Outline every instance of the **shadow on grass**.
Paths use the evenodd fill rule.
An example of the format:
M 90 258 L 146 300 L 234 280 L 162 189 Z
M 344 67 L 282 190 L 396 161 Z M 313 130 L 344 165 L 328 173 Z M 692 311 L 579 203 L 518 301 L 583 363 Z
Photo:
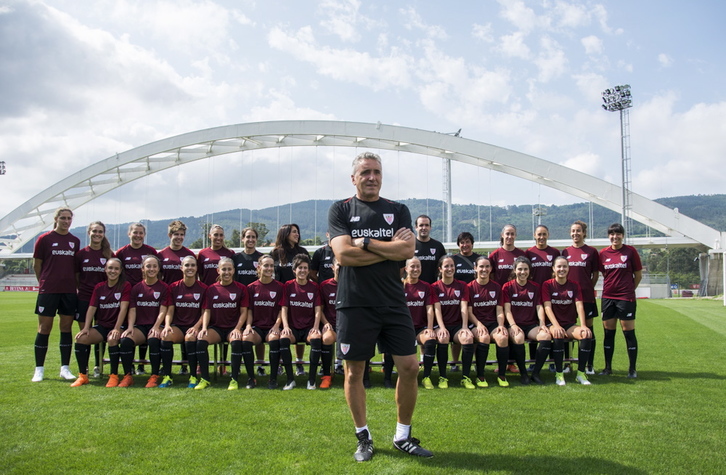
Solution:
M 477 454 L 462 452 L 450 452 L 436 451 L 434 458 L 426 459 L 414 457 L 410 459 L 420 463 L 421 467 L 455 470 L 475 470 L 483 472 L 500 472 L 514 474 L 534 473 L 541 474 L 592 473 L 605 474 L 634 475 L 645 474 L 649 472 L 606 459 L 591 457 L 535 456 L 522 456 L 498 454 Z M 390 450 L 376 450 L 377 456 L 383 452 L 392 456 L 406 456 L 392 449 Z

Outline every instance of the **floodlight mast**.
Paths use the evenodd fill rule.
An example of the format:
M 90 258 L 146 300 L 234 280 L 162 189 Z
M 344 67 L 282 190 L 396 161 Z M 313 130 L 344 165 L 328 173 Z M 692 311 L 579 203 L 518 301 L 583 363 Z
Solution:
M 622 224 L 625 230 L 624 242 L 630 239 L 632 228 L 632 220 L 630 216 L 632 207 L 631 192 L 632 185 L 631 178 L 630 139 L 629 113 L 628 109 L 632 106 L 632 100 L 630 86 L 626 84 L 607 89 L 602 93 L 603 103 L 602 108 L 611 112 L 619 111 L 620 115 L 621 135 L 621 163 L 622 185 Z

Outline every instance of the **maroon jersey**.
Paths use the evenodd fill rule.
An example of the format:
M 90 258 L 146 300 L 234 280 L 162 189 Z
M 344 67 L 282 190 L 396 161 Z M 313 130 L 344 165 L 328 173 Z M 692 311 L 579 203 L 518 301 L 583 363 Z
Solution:
M 241 308 L 249 308 L 249 298 L 247 288 L 243 284 L 233 281 L 230 285 L 224 286 L 220 283 L 215 283 L 207 288 L 205 301 L 202 308 L 210 310 L 210 326 L 214 326 L 222 329 L 233 329 L 239 321 Z
M 604 278 L 602 298 L 620 300 L 635 301 L 634 272 L 642 270 L 642 265 L 638 252 L 634 247 L 627 245 L 623 245 L 620 249 L 616 250 L 611 247 L 604 248 L 600 252 L 600 268 Z
M 247 288 L 250 300 L 250 310 L 252 313 L 252 325 L 263 330 L 268 330 L 273 327 L 279 315 L 284 292 L 284 285 L 278 281 L 273 279 L 270 283 L 264 284 L 259 280 L 252 282 Z
M 78 300 L 86 302 L 90 301 L 93 290 L 97 284 L 106 280 L 105 267 L 106 260 L 101 249 L 95 250 L 88 246 L 76 252 L 75 258 L 76 272 L 78 276 Z
M 217 269 L 220 258 L 225 257 L 234 258 L 235 253 L 226 247 L 222 247 L 216 251 L 210 248 L 201 249 L 197 258 L 199 277 L 202 282 L 209 286 L 210 286 L 216 282 L 218 277 L 218 273 Z
M 524 286 L 520 286 L 515 279 L 506 283 L 502 288 L 503 302 L 511 304 L 511 311 L 515 322 L 518 326 L 539 325 L 539 320 L 537 314 L 536 306 L 540 304 L 540 286 L 534 282 L 528 281 Z
M 545 249 L 540 249 L 535 246 L 533 246 L 526 251 L 526 257 L 530 259 L 531 263 L 531 279 L 540 285 L 547 280 L 552 279 L 552 267 L 555 257 L 560 256 L 560 251 L 548 245 Z
M 542 302 L 551 302 L 553 312 L 558 322 L 561 326 L 566 328 L 577 323 L 577 312 L 575 302 L 582 301 L 582 297 L 580 288 L 578 284 L 568 280 L 564 285 L 560 285 L 556 279 L 549 279 L 541 286 L 542 298 Z
M 157 251 L 152 247 L 145 244 L 135 250 L 130 244 L 124 246 L 117 251 L 115 256 L 120 259 L 123 265 L 126 278 L 133 286 L 140 282 L 143 278 L 141 269 L 143 260 L 147 255 L 157 255 Z
M 161 279 L 166 283 L 170 285 L 184 278 L 181 268 L 181 259 L 187 256 L 195 256 L 193 252 L 187 248 L 182 246 L 179 250 L 174 250 L 168 246 L 157 253 L 161 263 Z
M 583 298 L 583 302 L 595 303 L 595 290 L 592 281 L 593 274 L 599 270 L 599 257 L 596 249 L 588 245 L 584 245 L 579 248 L 571 246 L 562 251 L 562 255 L 568 258 L 569 270 L 568 279 L 576 283 L 580 286 Z
M 182 279 L 173 283 L 169 286 L 170 300 L 170 306 L 174 306 L 174 312 L 172 320 L 172 324 L 183 327 L 190 327 L 195 325 L 201 317 L 207 286 L 197 280 L 191 287 L 187 286 Z
M 470 303 L 474 316 L 481 322 L 485 324 L 490 323 L 497 323 L 497 306 L 503 306 L 502 288 L 498 283 L 490 279 L 486 285 L 481 285 L 475 280 L 468 284 L 469 290 Z
M 125 282 L 121 289 L 114 287 L 109 287 L 107 282 L 101 282 L 94 287 L 90 301 L 90 306 L 97 308 L 94 316 L 96 324 L 106 328 L 115 328 L 120 311 L 120 306 L 121 302 L 129 302 L 132 288 L 131 283 Z
M 510 280 L 510 276 L 514 268 L 514 260 L 518 257 L 525 256 L 525 252 L 518 248 L 508 251 L 502 248 L 500 248 L 491 252 L 489 256 L 492 263 L 494 272 L 493 279 L 502 286 Z
M 152 285 L 148 285 L 146 282 L 142 281 L 133 286 L 131 294 L 130 304 L 129 308 L 135 308 L 136 312 L 135 325 L 153 325 L 158 318 L 160 307 L 170 305 L 169 287 L 164 282 L 158 281 Z
M 322 281 L 320 285 L 321 298 L 323 303 L 323 311 L 326 319 L 335 330 L 337 322 L 336 301 L 338 282 L 332 278 Z
M 291 328 L 300 329 L 307 329 L 313 327 L 315 319 L 315 307 L 323 305 L 318 285 L 312 281 L 308 281 L 305 285 L 301 285 L 295 280 L 290 280 L 285 285 L 284 298 L 281 304 L 288 307 L 288 323 Z
M 407 305 L 413 321 L 414 329 L 426 328 L 428 325 L 427 310 L 427 306 L 432 305 L 438 301 L 437 295 L 431 285 L 424 281 L 420 280 L 415 284 L 405 283 L 404 289 Z
M 35 244 L 33 258 L 42 260 L 41 270 L 39 278 L 39 294 L 66 293 L 76 293 L 75 269 L 75 255 L 80 249 L 80 241 L 77 237 L 70 233 L 63 235 L 53 231 L 49 231 L 38 238 Z
M 461 301 L 469 302 L 469 294 L 467 284 L 461 281 L 454 279 L 452 283 L 447 285 L 441 280 L 436 281 L 432 286 L 437 298 L 441 305 L 442 314 L 444 326 L 458 326 L 462 325 Z

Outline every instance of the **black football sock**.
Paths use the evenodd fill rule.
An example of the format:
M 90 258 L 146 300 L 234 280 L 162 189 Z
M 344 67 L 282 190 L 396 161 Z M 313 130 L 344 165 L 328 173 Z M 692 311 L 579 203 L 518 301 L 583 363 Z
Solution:
M 423 377 L 430 377 L 432 369 L 434 365 L 436 348 L 436 339 L 430 339 L 424 342 L 423 351 L 424 352 L 423 359 Z
M 470 377 L 471 366 L 474 355 L 475 348 L 473 343 L 469 344 L 462 344 L 462 374 L 466 377 Z
M 552 347 L 552 353 L 554 361 L 555 367 L 557 373 L 561 373 L 563 370 L 563 364 L 565 345 L 565 340 L 560 338 L 556 338 L 553 342 Z
M 274 380 L 275 382 L 277 379 L 278 372 L 280 361 L 280 340 L 273 340 L 269 342 L 270 373 L 270 381 Z
M 593 335 L 591 341 L 590 351 L 587 362 L 587 366 L 592 367 L 594 367 L 594 359 L 596 347 L 596 340 L 595 336 L 594 327 L 590 326 L 588 326 L 588 327 Z
M 133 373 L 133 359 L 135 344 L 134 340 L 130 338 L 126 337 L 121 339 L 119 344 L 120 348 L 120 355 L 125 375 Z
M 201 378 L 207 381 L 211 380 L 210 379 L 209 364 L 209 352 L 208 350 L 209 342 L 202 340 L 197 340 L 196 345 L 197 362 L 200 367 L 200 374 Z
M 110 346 L 108 347 L 110 366 L 110 374 L 118 375 L 118 370 L 120 358 L 120 348 L 118 344 L 114 346 Z
M 198 365 L 197 360 L 197 341 L 185 341 L 181 346 L 186 349 L 186 357 L 189 364 L 189 370 L 191 376 L 196 378 Z
M 484 378 L 485 368 L 486 364 L 490 347 L 490 343 L 477 343 L 475 351 L 476 358 L 476 362 L 475 364 L 477 376 L 479 378 Z
M 49 337 L 49 335 L 45 334 L 37 333 L 34 346 L 35 358 L 36 366 L 44 366 L 44 364 L 47 352 Z
M 520 375 L 527 375 L 527 370 L 525 356 L 525 351 L 524 344 L 513 344 L 511 348 L 512 355 L 520 371 Z
M 321 353 L 322 345 L 322 340 L 319 338 L 314 338 L 310 340 L 311 349 L 310 350 L 310 360 L 308 380 L 312 383 L 315 383 L 317 375 L 317 369 L 319 365 Z
M 160 349 L 161 341 L 157 338 L 149 338 L 147 341 L 149 349 L 149 358 L 151 366 L 151 375 L 159 375 L 159 371 L 161 362 L 161 356 Z
M 242 341 L 242 357 L 244 361 L 248 379 L 255 379 L 254 364 L 254 345 L 249 341 Z
M 173 342 L 164 340 L 160 344 L 160 353 L 163 367 L 162 374 L 166 376 L 171 376 L 171 368 L 173 357 Z
M 630 363 L 629 368 L 630 371 L 635 371 L 636 368 L 638 349 L 637 339 L 635 334 L 635 330 L 628 330 L 623 332 L 626 341 L 627 351 Z
M 321 350 L 321 357 L 323 372 L 323 376 L 331 376 L 331 371 L 333 355 L 332 351 L 333 349 L 333 345 L 327 345 L 323 344 Z
M 289 338 L 280 338 L 280 358 L 285 369 L 287 376 L 287 383 L 294 381 L 294 377 L 292 361 L 292 356 L 290 346 L 291 343 Z
M 238 381 L 239 377 L 242 360 L 243 352 L 243 346 L 242 341 L 237 340 L 230 342 L 231 364 L 231 379 Z
M 592 352 L 592 339 L 587 338 L 579 341 L 578 346 L 578 371 L 583 372 L 585 371 Z
M 447 374 L 448 356 L 448 344 L 437 343 L 437 360 L 439 371 L 439 376 L 445 378 L 446 378 Z
M 614 353 L 614 346 L 615 340 L 616 330 L 611 330 L 605 329 L 604 332 L 603 346 L 605 362 L 605 369 L 612 369 L 612 361 Z
M 85 374 L 89 373 L 88 372 L 89 349 L 90 349 L 89 345 L 79 343 L 75 343 L 75 354 L 79 369 L 79 373 Z
M 508 363 L 510 353 L 509 346 L 502 347 L 496 346 L 496 356 L 498 364 L 498 375 L 500 379 L 504 380 L 506 374 L 506 370 Z
M 73 337 L 71 332 L 60 332 L 60 341 L 59 345 L 61 358 L 61 365 L 66 366 L 70 365 L 71 354 L 73 347 Z
M 539 375 L 541 369 L 548 357 L 552 348 L 552 344 L 551 341 L 539 341 L 538 348 L 536 354 L 535 365 L 531 375 Z

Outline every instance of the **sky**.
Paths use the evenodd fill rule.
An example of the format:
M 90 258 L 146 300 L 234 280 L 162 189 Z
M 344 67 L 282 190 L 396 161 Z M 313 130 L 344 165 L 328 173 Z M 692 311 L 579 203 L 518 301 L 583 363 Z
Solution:
M 394 1 L 303 1 L 78 0 L 0 1 L 0 161 L 6 161 L 7 173 L 0 177 L 0 217 L 67 176 L 110 156 L 160 139 L 222 125 L 273 120 L 333 120 L 389 124 L 447 133 L 461 129 L 461 136 L 533 155 L 620 184 L 620 125 L 617 113 L 603 111 L 601 92 L 616 85 L 631 84 L 633 97 L 630 121 L 633 191 L 649 198 L 726 192 L 726 59 L 724 55 L 726 4 L 719 0 L 691 2 L 669 0 L 611 1 Z M 205 160 L 148 176 L 117 189 L 76 210 L 75 225 L 99 219 L 108 223 L 198 215 L 243 207 L 257 209 L 310 199 L 335 199 L 353 195 L 349 165 L 357 150 L 340 147 L 266 149 Z M 452 167 L 454 203 L 480 205 L 565 204 L 583 201 L 544 186 L 455 162 Z M 381 150 L 384 166 L 383 196 L 393 199 L 418 198 L 442 199 L 441 162 L 435 158 Z

